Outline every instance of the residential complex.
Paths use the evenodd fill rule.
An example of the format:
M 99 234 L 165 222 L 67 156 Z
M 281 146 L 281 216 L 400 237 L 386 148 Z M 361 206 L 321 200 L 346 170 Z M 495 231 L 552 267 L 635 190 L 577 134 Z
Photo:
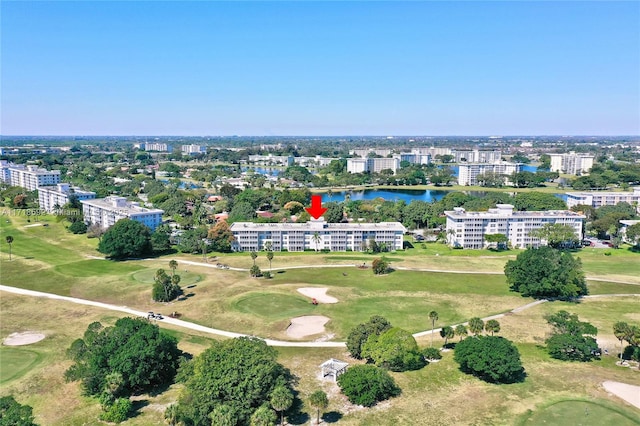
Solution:
M 628 238 L 627 237 L 626 232 L 628 227 L 635 225 L 640 224 L 640 220 L 620 220 L 620 227 L 619 234 L 623 242 L 630 243 L 628 244 L 634 244 L 635 242 L 636 241 L 632 241 Z
M 497 175 L 501 175 L 506 177 L 505 183 L 509 183 L 510 178 L 513 173 L 521 172 L 522 163 L 501 162 L 489 164 L 485 163 L 463 164 L 465 163 L 459 165 L 458 185 L 465 186 L 478 185 L 478 176 L 490 173 Z
M 40 208 L 50 213 L 54 212 L 69 202 L 70 195 L 74 195 L 80 201 L 84 200 L 95 199 L 96 192 L 84 191 L 76 187 L 72 187 L 67 183 L 60 183 L 54 186 L 44 186 L 38 187 L 38 198 Z
M 135 144 L 134 147 L 138 148 L 145 151 L 171 152 L 172 150 L 172 146 L 171 146 L 166 143 L 161 143 L 153 142 L 155 143 L 146 142 L 145 143 Z
M 20 165 L 11 163 L 4 160 L 0 160 L 0 179 L 11 186 L 18 186 L 30 191 L 35 191 L 39 186 L 57 185 L 60 181 L 60 170 L 54 170 L 50 171 L 33 165 Z
M 334 251 L 364 251 L 372 238 L 379 245 L 385 245 L 388 250 L 398 250 L 403 248 L 403 238 L 406 228 L 398 222 L 364 223 L 328 223 L 321 218 L 304 223 L 266 223 L 236 222 L 231 225 L 231 230 L 235 238 L 233 249 L 237 251 L 259 251 L 270 245 L 272 250 L 279 251 L 329 250 Z
M 380 172 L 387 169 L 392 170 L 394 174 L 400 167 L 400 158 L 395 157 L 393 158 L 353 158 L 347 159 L 347 170 L 349 173 Z
M 82 200 L 84 220 L 86 224 L 99 224 L 104 229 L 108 228 L 116 223 L 118 220 L 126 218 L 137 221 L 149 227 L 152 231 L 162 223 L 162 215 L 165 211 L 158 209 L 151 209 L 142 207 L 136 202 L 128 202 L 125 197 L 110 196 L 102 199 L 96 199 Z
M 290 155 L 285 155 L 281 156 L 277 155 L 269 154 L 267 155 L 250 155 L 248 161 L 251 163 L 263 165 L 271 165 L 290 166 L 294 164 L 294 157 Z
M 499 163 L 502 159 L 502 152 L 499 150 L 481 150 L 475 149 L 473 150 L 452 150 L 450 154 L 454 156 L 454 161 L 458 163 L 462 162 L 475 163 Z
M 549 154 L 551 159 L 550 166 L 550 171 L 555 172 L 576 175 L 588 173 L 593 166 L 594 160 L 594 154 L 579 153 L 571 152 L 569 153 L 559 154 Z
M 206 153 L 206 146 L 202 145 L 191 144 L 189 145 L 183 145 L 181 146 L 181 150 L 182 154 L 191 155 L 203 154 Z
M 547 224 L 562 224 L 571 226 L 575 231 L 576 239 L 581 239 L 583 222 L 585 216 L 576 212 L 560 210 L 542 211 L 514 211 L 514 206 L 509 204 L 498 204 L 496 207 L 485 212 L 466 212 L 464 208 L 459 207 L 451 211 L 445 211 L 446 219 L 446 230 L 448 242 L 451 246 L 472 249 L 481 249 L 487 246 L 485 239 L 486 234 L 501 234 L 506 235 L 510 244 L 514 248 L 523 248 L 539 246 L 546 242 L 529 235 L 532 230 L 538 229 Z
M 567 192 L 567 204 L 569 208 L 579 205 L 587 205 L 596 208 L 608 205 L 615 205 L 621 202 L 625 202 L 635 206 L 640 213 L 640 187 L 635 187 L 633 192 L 610 192 L 600 191 L 578 192 Z

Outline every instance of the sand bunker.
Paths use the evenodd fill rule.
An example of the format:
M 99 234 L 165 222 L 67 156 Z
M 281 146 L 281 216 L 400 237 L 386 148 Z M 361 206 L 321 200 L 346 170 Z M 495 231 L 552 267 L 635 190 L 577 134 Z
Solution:
M 325 331 L 324 325 L 331 319 L 324 316 L 300 316 L 302 317 L 293 318 L 286 332 L 289 337 L 296 338 L 304 338 L 304 337 L 321 333 Z
M 35 343 L 44 339 L 45 335 L 41 333 L 34 332 L 28 331 L 29 332 L 14 333 L 10 334 L 7 338 L 4 339 L 3 344 L 9 346 L 16 346 L 27 345 Z
M 315 298 L 319 303 L 325 303 L 329 304 L 338 303 L 338 299 L 325 295 L 329 288 L 299 288 L 297 291 L 306 296 L 311 298 Z
M 603 387 L 609 392 L 615 395 L 638 408 L 640 408 L 640 386 L 631 385 L 619 382 L 609 381 L 603 382 Z

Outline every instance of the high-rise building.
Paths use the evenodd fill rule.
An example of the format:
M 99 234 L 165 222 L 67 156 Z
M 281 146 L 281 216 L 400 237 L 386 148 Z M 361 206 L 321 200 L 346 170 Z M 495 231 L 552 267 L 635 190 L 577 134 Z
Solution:
M 518 163 L 502 162 L 498 163 L 485 163 L 459 164 L 458 184 L 462 186 L 478 185 L 478 176 L 490 173 L 497 175 L 501 175 L 505 177 L 505 183 L 509 184 L 511 175 L 521 171 L 522 164 Z
M 551 159 L 550 164 L 550 170 L 553 172 L 557 172 L 566 174 L 577 175 L 587 173 L 590 171 L 593 166 L 594 160 L 594 155 L 585 153 L 576 153 L 572 151 L 570 153 L 558 154 L 549 154 Z

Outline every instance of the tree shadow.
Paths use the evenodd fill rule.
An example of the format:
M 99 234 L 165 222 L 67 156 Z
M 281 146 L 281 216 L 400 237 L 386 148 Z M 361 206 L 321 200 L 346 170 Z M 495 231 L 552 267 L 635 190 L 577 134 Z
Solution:
M 287 415 L 286 417 L 289 424 L 296 425 L 300 425 L 308 423 L 310 419 L 310 415 L 307 413 L 302 411 L 304 405 L 303 401 L 299 397 L 299 392 L 293 389 L 294 399 L 292 405 L 287 411 Z M 297 383 L 297 376 L 296 381 Z
M 188 289 L 197 287 L 197 285 L 195 284 L 191 284 L 193 285 L 190 285 L 186 287 L 184 287 Z
M 282 270 L 277 271 L 278 274 L 283 274 L 287 272 L 283 270 Z
M 343 415 L 343 414 L 339 412 L 334 410 L 323 414 L 321 417 L 324 422 L 329 423 L 336 423 L 342 419 Z
M 147 399 L 144 399 L 140 400 L 132 400 L 132 407 L 130 412 L 128 415 L 129 419 L 137 417 L 141 415 L 142 413 L 142 408 L 143 408 L 149 405 L 149 401 Z

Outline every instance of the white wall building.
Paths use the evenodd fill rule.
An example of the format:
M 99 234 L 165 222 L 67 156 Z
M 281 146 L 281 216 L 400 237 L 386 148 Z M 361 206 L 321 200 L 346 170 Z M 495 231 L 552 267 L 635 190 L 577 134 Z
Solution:
M 81 200 L 95 199 L 95 192 L 88 191 L 84 191 L 77 187 L 72 187 L 67 183 L 60 183 L 55 186 L 44 186 L 38 187 L 38 198 L 40 208 L 50 213 L 62 207 L 69 202 L 69 198 L 72 194 L 76 196 L 78 200 L 83 201 Z
M 473 249 L 481 249 L 487 246 L 485 239 L 485 234 L 505 234 L 513 248 L 523 248 L 540 246 L 545 242 L 528 234 L 533 230 L 538 229 L 548 223 L 553 224 L 558 223 L 571 226 L 575 231 L 576 239 L 582 239 L 582 227 L 585 216 L 571 211 L 514 211 L 514 206 L 509 204 L 498 204 L 495 209 L 490 209 L 486 212 L 467 212 L 462 208 L 456 208 L 452 211 L 445 211 L 446 219 L 446 228 L 448 243 L 452 246 Z
M 294 157 L 290 155 L 279 156 L 277 155 L 269 154 L 267 155 L 250 155 L 248 160 L 250 164 L 251 163 L 262 165 L 275 165 L 290 166 L 294 164 Z
M 579 205 L 587 205 L 596 208 L 607 205 L 615 205 L 621 202 L 626 202 L 631 205 L 635 205 L 640 213 L 640 187 L 635 187 L 633 192 L 610 192 L 600 191 L 578 192 L 567 192 L 567 206 L 570 208 Z
M 86 224 L 100 224 L 104 230 L 115 224 L 118 220 L 126 218 L 137 221 L 149 227 L 152 231 L 162 223 L 162 215 L 165 211 L 158 209 L 151 209 L 142 207 L 136 202 L 129 202 L 123 197 L 112 196 L 102 199 L 98 199 L 82 200 L 84 220 Z
M 134 147 L 137 147 L 142 150 L 147 151 L 170 152 L 172 151 L 172 146 L 168 145 L 167 143 L 151 142 L 144 142 L 146 143 L 135 144 Z
M 570 153 L 558 154 L 548 154 L 551 158 L 549 171 L 575 175 L 588 173 L 593 166 L 594 160 L 594 155 L 585 153 L 576 153 L 572 151 Z
M 475 149 L 473 150 L 453 150 L 450 154 L 454 156 L 455 162 L 480 163 L 497 163 L 502 161 L 502 152 L 499 150 L 481 150 Z
M 318 155 L 314 157 L 294 157 L 294 163 L 304 167 L 324 167 L 328 166 L 331 162 L 335 160 L 340 160 L 337 158 L 323 157 Z
M 354 149 L 349 151 L 349 155 L 356 155 L 363 158 L 367 158 L 369 154 L 373 154 L 384 157 L 391 155 L 394 151 L 391 149 L 386 149 L 382 148 L 378 149 L 374 148 L 366 148 L 364 149 Z
M 386 169 L 392 170 L 394 174 L 400 167 L 400 157 L 395 157 L 393 158 L 351 158 L 347 159 L 347 172 L 352 173 L 374 172 L 378 173 Z
M 378 244 L 385 244 L 388 250 L 398 250 L 403 248 L 403 238 L 406 228 L 398 222 L 364 223 L 328 223 L 322 218 L 304 223 L 268 223 L 236 222 L 232 224 L 230 228 L 235 238 L 233 245 L 235 251 L 258 251 L 265 248 L 265 244 L 269 243 L 274 251 L 302 251 L 307 250 L 354 251 L 363 251 L 363 242 L 367 244 L 372 237 Z
M 192 144 L 188 145 L 183 145 L 181 146 L 181 150 L 182 154 L 189 155 L 193 155 L 202 154 L 206 153 L 206 146 L 202 145 Z
M 24 188 L 30 191 L 34 191 L 40 186 L 49 186 L 58 184 L 60 181 L 60 170 L 48 170 L 40 168 L 34 165 L 20 165 L 11 163 L 4 160 L 0 160 L 0 178 L 6 183 L 12 186 L 16 186 Z
M 620 231 L 619 231 L 622 241 L 631 244 L 632 242 L 627 238 L 626 233 L 628 227 L 638 224 L 640 224 L 640 220 L 620 220 Z
M 506 176 L 505 184 L 510 182 L 510 176 L 514 173 L 520 172 L 522 167 L 522 163 L 499 162 L 501 163 L 486 164 L 488 163 L 460 164 L 459 166 L 458 185 L 464 186 L 477 185 L 478 181 L 477 176 L 488 173 L 492 173 Z

